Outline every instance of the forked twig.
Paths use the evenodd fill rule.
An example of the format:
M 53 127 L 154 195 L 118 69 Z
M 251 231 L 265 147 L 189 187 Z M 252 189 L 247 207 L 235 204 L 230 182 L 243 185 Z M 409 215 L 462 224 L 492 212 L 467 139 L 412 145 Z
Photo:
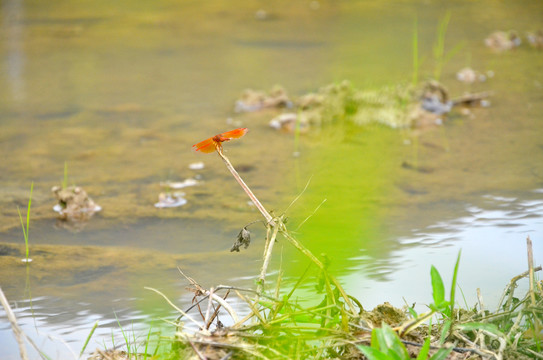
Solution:
M 220 142 L 215 142 L 214 144 L 216 151 L 226 165 L 228 169 L 254 204 L 264 217 L 269 225 L 275 228 L 294 246 L 305 255 L 323 271 L 336 287 L 340 293 L 352 314 L 356 316 L 358 313 L 343 288 L 333 276 L 327 273 L 324 264 L 290 234 L 281 218 L 273 218 L 252 192 L 242 179 L 226 156 L 223 154 L 222 147 Z M 266 254 L 268 249 L 265 249 L 265 253 L 264 257 L 266 258 Z M 272 246 L 270 243 L 268 247 Z

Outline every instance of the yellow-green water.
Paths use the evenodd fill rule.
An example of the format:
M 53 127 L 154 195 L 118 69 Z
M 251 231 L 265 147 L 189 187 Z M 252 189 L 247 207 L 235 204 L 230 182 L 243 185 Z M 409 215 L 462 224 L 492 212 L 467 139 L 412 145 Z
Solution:
M 287 213 L 292 230 L 317 209 L 296 234 L 316 255 L 326 253 L 332 269 L 368 308 L 387 300 L 401 306 L 403 300 L 422 303 L 431 298 L 428 271 L 431 263 L 446 274 L 451 271 L 459 248 L 464 249 L 459 280 L 466 294 L 481 286 L 492 301 L 510 278 L 525 270 L 524 238 L 532 235 L 536 260 L 541 260 L 543 164 L 543 53 L 524 44 L 514 51 L 497 54 L 484 47 L 483 39 L 495 30 L 516 29 L 520 34 L 543 27 L 542 6 L 534 1 L 489 1 L 455 2 L 447 6 L 410 1 L 260 2 L 226 3 L 157 1 L 143 5 L 130 2 L 30 2 L 11 0 L 2 3 L 0 102 L 0 231 L 0 242 L 23 244 L 17 210 L 27 205 L 30 183 L 34 182 L 30 235 L 32 264 L 27 268 L 17 261 L 20 254 L 6 248 L 0 257 L 0 283 L 26 330 L 39 340 L 33 322 L 41 332 L 63 337 L 77 352 L 96 319 L 100 322 L 97 339 L 117 328 L 115 313 L 124 325 L 145 318 L 147 313 L 169 314 L 166 306 L 142 286 L 156 286 L 183 305 L 191 301 L 176 266 L 207 287 L 223 283 L 250 285 L 259 268 L 263 231 L 257 229 L 250 249 L 234 255 L 228 251 L 239 229 L 259 216 L 217 156 L 192 153 L 191 145 L 212 135 L 239 126 L 249 127 L 249 135 L 225 145 L 228 156 L 263 203 L 280 214 L 311 180 L 306 191 Z M 468 117 L 453 113 L 444 126 L 419 133 L 395 130 L 373 125 L 361 129 L 342 122 L 313 131 L 299 139 L 300 157 L 293 157 L 295 137 L 269 129 L 267 122 L 278 113 L 235 114 L 233 104 L 244 88 L 268 89 L 281 83 L 293 97 L 348 78 L 359 90 L 410 81 L 412 76 L 412 34 L 415 18 L 418 24 L 421 81 L 434 70 L 432 51 L 439 21 L 448 9 L 452 17 L 445 38 L 446 52 L 461 44 L 462 48 L 445 64 L 441 80 L 454 96 L 469 91 L 493 90 L 490 108 L 477 109 Z M 68 165 L 68 182 L 82 186 L 103 209 L 77 232 L 57 226 L 51 187 L 62 183 L 65 161 Z M 184 189 L 188 205 L 173 209 L 155 209 L 162 180 L 178 181 L 199 175 L 202 184 Z M 277 247 L 276 270 L 281 250 L 286 280 L 296 278 L 308 264 L 286 245 Z M 456 81 L 455 73 L 467 64 L 480 71 L 492 70 L 496 75 L 486 82 L 467 86 Z M 0 345 L 16 356 L 17 348 L 2 314 Z M 42 340 L 52 354 L 65 352 L 63 345 Z M 204 170 L 189 170 L 189 163 L 204 161 Z M 260 8 L 267 12 L 264 21 L 255 17 Z M 33 297 L 34 319 L 28 298 Z

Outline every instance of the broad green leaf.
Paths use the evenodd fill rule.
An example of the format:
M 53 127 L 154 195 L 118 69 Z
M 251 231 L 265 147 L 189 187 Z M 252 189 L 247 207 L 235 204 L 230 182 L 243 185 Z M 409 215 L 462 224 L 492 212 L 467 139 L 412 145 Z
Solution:
M 427 337 L 422 347 L 421 348 L 417 357 L 416 360 L 425 360 L 428 358 L 428 354 L 430 349 L 430 337 Z
M 363 354 L 370 360 L 390 360 L 388 356 L 384 353 L 374 348 L 372 343 L 372 347 L 365 346 L 361 346 L 359 345 L 358 347 Z
M 379 330 L 375 328 L 372 330 L 371 337 L 371 347 L 375 349 L 380 349 L 380 345 L 377 330 Z
M 410 359 L 407 351 L 405 347 L 396 333 L 391 327 L 384 323 L 381 329 L 375 329 L 379 338 L 380 344 L 380 350 L 386 351 L 387 355 L 392 359 L 396 359 L 400 360 L 405 359 Z
M 439 308 L 441 304 L 445 301 L 445 293 L 443 281 L 437 269 L 432 265 L 431 268 L 431 279 L 433 292 L 433 296 L 434 304 Z
M 454 307 L 455 301 L 455 297 L 457 278 L 458 272 L 460 259 L 461 255 L 461 250 L 459 250 L 457 258 L 455 265 L 451 287 L 450 298 L 450 309 L 449 316 L 450 318 L 453 314 Z

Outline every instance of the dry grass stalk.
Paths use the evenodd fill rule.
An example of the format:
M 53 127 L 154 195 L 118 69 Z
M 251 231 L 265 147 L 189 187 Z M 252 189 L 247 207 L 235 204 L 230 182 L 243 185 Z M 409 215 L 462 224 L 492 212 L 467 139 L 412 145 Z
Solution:
M 22 360 L 27 360 L 28 357 L 24 343 L 24 339 L 26 336 L 18 324 L 15 315 L 12 310 L 0 286 L 0 301 L 6 313 L 6 315 L 10 323 L 17 342 L 18 343 L 20 355 Z
M 526 240 L 527 242 L 527 254 L 528 258 L 529 276 L 529 284 L 530 294 L 532 306 L 535 306 L 536 300 L 535 301 L 534 280 L 533 258 L 532 240 L 531 242 L 529 235 Z

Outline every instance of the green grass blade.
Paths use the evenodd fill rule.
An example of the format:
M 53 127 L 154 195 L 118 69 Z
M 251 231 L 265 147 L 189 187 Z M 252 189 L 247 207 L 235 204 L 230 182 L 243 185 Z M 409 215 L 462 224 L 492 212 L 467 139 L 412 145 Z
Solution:
M 440 344 L 444 344 L 449 334 L 450 329 L 452 325 L 452 321 L 450 320 L 446 320 L 443 325 L 440 338 Z
M 22 228 L 23 234 L 25 240 L 25 244 L 27 243 L 28 237 L 26 231 L 25 224 L 21 214 L 20 209 L 21 208 L 17 207 L 18 212 Z
M 32 181 L 27 211 L 26 224 L 26 235 L 25 240 L 26 254 L 26 258 L 28 261 L 29 255 L 29 246 L 28 242 L 29 236 L 30 213 L 31 207 L 33 188 L 33 183 Z
M 130 348 L 130 343 L 129 338 L 125 332 L 116 314 L 115 312 L 115 317 L 120 329 L 126 345 L 128 357 L 129 355 L 129 358 L 131 353 Z M 113 337 L 113 332 L 112 335 Z
M 27 237 L 29 234 L 29 230 L 30 216 L 31 204 L 33 189 L 33 181 L 31 184 L 31 187 L 29 199 L 27 211 L 26 226 L 26 231 Z
M 19 207 L 17 207 L 18 213 L 22 228 L 25 241 L 26 255 L 26 259 L 28 263 L 29 255 L 29 232 L 30 216 L 31 204 L 33 189 L 33 183 L 32 181 L 31 186 L 29 200 L 27 210 L 26 220 L 26 224 L 25 226 L 25 221 L 23 220 L 21 212 Z
M 152 325 L 151 325 L 148 332 L 147 337 L 145 344 L 144 355 L 144 360 L 146 360 L 148 355 L 148 348 L 150 341 L 150 339 L 152 331 Z
M 450 297 L 450 315 L 452 318 L 453 314 L 454 307 L 455 301 L 455 297 L 457 278 L 458 272 L 461 255 L 461 250 L 459 250 L 457 258 L 454 269 L 452 282 L 451 286 Z
M 390 360 L 390 358 L 384 353 L 372 347 L 364 346 L 358 346 L 358 347 L 363 354 L 370 360 Z
M 431 268 L 431 279 L 433 294 L 434 305 L 439 309 L 445 300 L 445 293 L 443 281 L 437 269 L 432 265 Z
M 96 321 L 88 336 L 87 337 L 85 342 L 80 352 L 79 356 L 81 357 L 83 354 L 91 338 L 95 331 L 98 326 L 98 321 Z
M 431 341 L 430 337 L 427 337 L 417 356 L 416 360 L 425 360 L 428 358 L 428 354 L 430 349 L 430 341 Z

